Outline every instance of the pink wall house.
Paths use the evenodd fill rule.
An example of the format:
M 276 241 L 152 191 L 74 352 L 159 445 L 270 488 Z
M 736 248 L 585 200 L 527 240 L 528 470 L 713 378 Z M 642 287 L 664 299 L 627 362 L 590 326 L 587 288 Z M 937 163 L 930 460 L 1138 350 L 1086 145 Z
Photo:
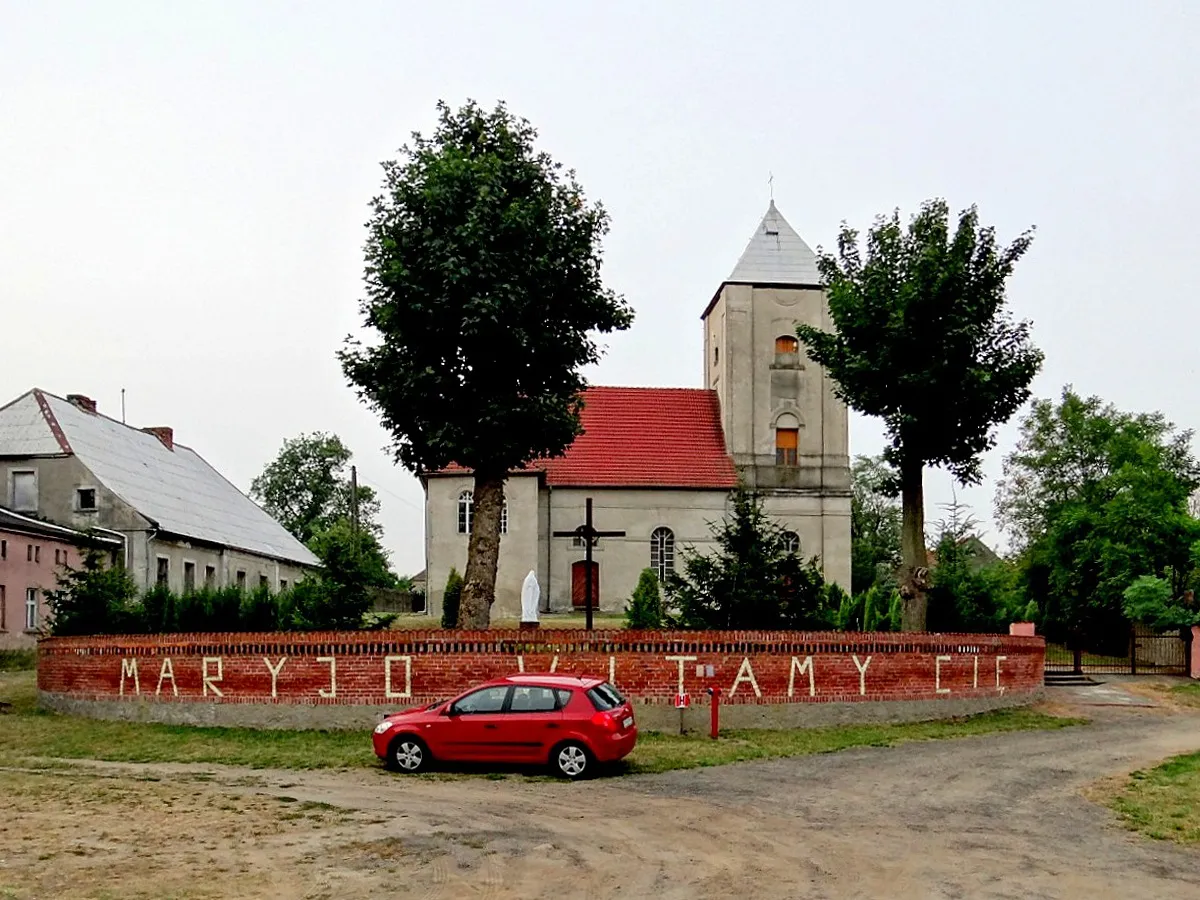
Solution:
M 65 566 L 78 567 L 82 557 L 81 547 L 94 544 L 115 557 L 121 542 L 106 538 L 95 538 L 74 530 L 44 522 L 0 508 L 0 649 L 34 648 L 38 634 L 45 633 L 49 608 L 42 590 L 55 588 L 57 573 Z

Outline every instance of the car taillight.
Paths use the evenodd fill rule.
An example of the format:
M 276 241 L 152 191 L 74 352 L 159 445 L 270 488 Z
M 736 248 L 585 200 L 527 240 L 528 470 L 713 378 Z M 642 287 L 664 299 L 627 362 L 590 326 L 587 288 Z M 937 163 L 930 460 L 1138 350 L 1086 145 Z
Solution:
M 611 712 L 598 712 L 590 719 L 593 725 L 614 733 L 620 730 L 620 722 Z

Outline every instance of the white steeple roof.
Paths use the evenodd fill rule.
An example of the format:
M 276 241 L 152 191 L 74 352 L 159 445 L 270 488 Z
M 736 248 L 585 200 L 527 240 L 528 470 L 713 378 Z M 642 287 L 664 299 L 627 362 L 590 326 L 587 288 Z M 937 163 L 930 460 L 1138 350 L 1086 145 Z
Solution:
M 815 253 L 780 214 L 772 200 L 761 222 L 726 282 L 762 285 L 792 285 L 819 286 L 821 282 Z

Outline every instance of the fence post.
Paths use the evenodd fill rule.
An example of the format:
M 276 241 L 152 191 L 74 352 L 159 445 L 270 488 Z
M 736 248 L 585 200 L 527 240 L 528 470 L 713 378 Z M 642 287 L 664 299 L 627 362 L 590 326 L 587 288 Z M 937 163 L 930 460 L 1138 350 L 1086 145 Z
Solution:
M 1137 639 L 1136 626 L 1131 622 L 1129 635 L 1130 659 L 1130 671 L 1132 675 L 1137 675 L 1137 659 L 1136 655 L 1137 645 Z

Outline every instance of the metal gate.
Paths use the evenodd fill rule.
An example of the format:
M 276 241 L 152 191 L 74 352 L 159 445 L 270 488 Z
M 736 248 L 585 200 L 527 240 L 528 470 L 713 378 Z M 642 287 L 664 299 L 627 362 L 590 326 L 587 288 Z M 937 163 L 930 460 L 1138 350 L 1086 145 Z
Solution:
M 1130 632 L 1127 651 L 1115 655 L 1112 647 L 1089 649 L 1080 647 L 1072 648 L 1049 642 L 1046 646 L 1045 668 L 1046 672 L 1070 672 L 1084 674 L 1130 674 L 1189 675 L 1191 632 L 1157 633 L 1143 626 L 1134 626 Z

